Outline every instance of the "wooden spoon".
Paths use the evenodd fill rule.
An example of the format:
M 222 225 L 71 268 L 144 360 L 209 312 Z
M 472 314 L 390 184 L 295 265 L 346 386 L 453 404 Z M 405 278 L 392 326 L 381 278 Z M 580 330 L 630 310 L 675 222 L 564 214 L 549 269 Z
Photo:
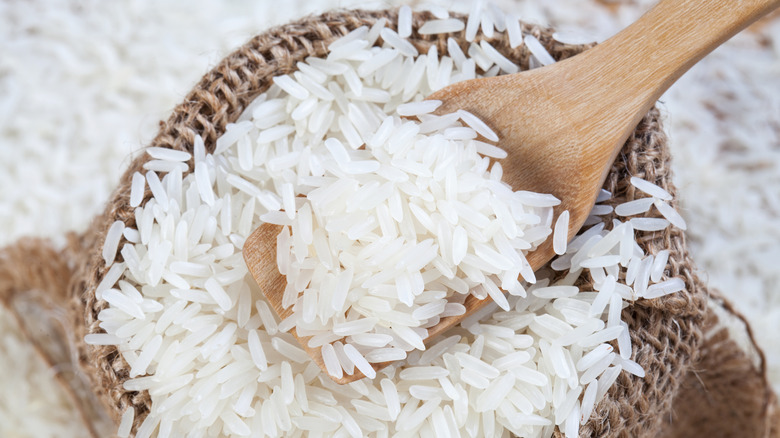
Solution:
M 493 128 L 500 138 L 499 145 L 509 152 L 503 162 L 504 180 L 516 190 L 527 190 L 552 194 L 562 201 L 554 210 L 554 218 L 567 209 L 570 214 L 568 236 L 574 236 L 585 221 L 612 164 L 629 135 L 660 96 L 686 71 L 708 53 L 759 18 L 780 6 L 780 0 L 663 0 L 636 22 L 605 42 L 581 54 L 548 66 L 516 74 L 471 80 L 454 84 L 428 97 L 444 102 L 437 112 L 446 113 L 464 109 L 476 115 Z M 281 303 L 286 281 L 276 267 L 275 237 L 281 227 L 264 224 L 248 238 L 244 246 L 244 256 L 251 272 L 277 313 L 283 318 L 291 313 L 291 309 L 283 309 Z M 431 340 L 489 302 L 469 296 L 465 302 L 466 314 L 443 319 L 428 331 Z M 548 240 L 526 256 L 532 268 L 539 269 L 553 257 L 552 240 Z M 306 338 L 298 338 L 302 345 L 324 371 L 320 348 L 309 348 Z M 333 379 L 340 384 L 364 377 L 356 369 L 355 374 Z M 388 364 L 373 364 L 377 370 Z

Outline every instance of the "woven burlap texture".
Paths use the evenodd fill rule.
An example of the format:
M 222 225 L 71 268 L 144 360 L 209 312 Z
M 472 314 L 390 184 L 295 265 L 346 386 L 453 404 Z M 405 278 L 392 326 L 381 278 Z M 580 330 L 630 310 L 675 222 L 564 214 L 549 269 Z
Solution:
M 696 436 L 707 437 L 778 437 L 777 407 L 774 393 L 767 384 L 764 355 L 755 343 L 748 322 L 716 291 L 712 291 L 703 328 L 705 339 L 697 353 L 699 357 L 691 371 L 686 375 L 674 400 L 672 410 L 665 419 L 662 430 L 657 436 L 676 438 Z
M 706 290 L 695 274 L 682 231 L 674 228 L 647 235 L 640 243 L 647 252 L 654 254 L 663 249 L 671 249 L 666 277 L 679 277 L 685 280 L 687 291 L 660 299 L 638 301 L 624 310 L 623 318 L 630 325 L 634 359 L 647 371 L 643 379 L 624 372 L 581 430 L 581 436 L 617 437 L 684 436 L 673 432 L 697 430 L 693 419 L 713 422 L 724 421 L 722 417 L 705 415 L 689 404 L 697 400 L 692 379 L 702 375 L 701 363 L 714 370 L 722 357 L 736 358 L 729 370 L 757 374 L 756 387 L 744 397 L 758 400 L 759 414 L 753 415 L 725 408 L 737 430 L 767 430 L 771 393 L 767 389 L 766 378 L 745 353 L 740 361 L 737 347 L 728 345 L 728 336 L 704 337 L 709 323 Z M 213 150 L 216 140 L 254 98 L 269 87 L 272 76 L 293 72 L 296 64 L 308 56 L 324 56 L 329 42 L 362 25 L 371 25 L 380 19 L 387 19 L 391 28 L 396 22 L 396 11 L 351 11 L 328 13 L 276 28 L 257 36 L 224 59 L 195 86 L 160 129 L 151 146 L 191 151 L 196 133 L 202 136 L 208 150 Z M 131 177 L 149 158 L 143 155 L 133 161 L 122 177 L 104 212 L 95 219 L 86 233 L 77 237 L 69 247 L 57 254 L 69 262 L 44 273 L 36 273 L 34 269 L 20 276 L 16 274 L 15 264 L 29 263 L 35 251 L 21 254 L 1 252 L 0 297 L 7 301 L 10 294 L 41 287 L 59 296 L 67 289 L 69 315 L 79 366 L 90 380 L 95 393 L 116 423 L 127 407 L 134 406 L 137 413 L 134 430 L 149 412 L 150 400 L 148 393 L 124 390 L 122 384 L 128 377 L 130 368 L 113 346 L 90 346 L 82 342 L 84 334 L 101 332 L 97 315 L 108 304 L 95 298 L 95 289 L 107 271 L 100 251 L 109 226 L 119 219 L 129 227 L 135 227 L 134 211 L 129 205 Z M 641 122 L 622 150 L 603 187 L 614 194 L 614 204 L 645 196 L 627 182 L 632 175 L 655 183 L 674 194 L 667 141 L 660 125 L 660 112 L 653 108 Z M 552 39 L 550 29 L 523 24 L 523 31 L 535 35 L 558 61 L 588 48 L 561 44 Z M 528 69 L 530 54 L 524 46 L 511 50 L 505 35 L 497 35 L 489 41 L 507 57 Z M 446 36 L 420 36 L 415 33 L 410 39 L 422 54 L 435 43 L 440 53 L 446 53 Z M 735 388 L 713 385 L 702 389 L 705 394 Z M 431 16 L 425 13 L 414 13 L 415 28 Z M 465 50 L 469 46 L 461 31 L 452 35 Z M 701 383 L 721 383 L 703 379 Z M 52 272 L 56 287 L 51 287 Z M 145 201 L 152 196 L 147 190 Z M 33 277 L 46 280 L 29 281 Z M 711 399 L 729 398 L 722 395 Z

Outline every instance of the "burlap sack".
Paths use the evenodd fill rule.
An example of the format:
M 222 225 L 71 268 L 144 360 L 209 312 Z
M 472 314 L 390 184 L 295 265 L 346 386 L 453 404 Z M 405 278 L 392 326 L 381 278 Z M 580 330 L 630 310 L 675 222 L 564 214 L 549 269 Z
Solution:
M 696 276 L 693 262 L 688 255 L 684 234 L 676 227 L 647 236 L 640 242 L 647 252 L 654 254 L 663 249 L 671 250 L 666 277 L 681 277 L 686 282 L 686 291 L 659 299 L 638 301 L 624 310 L 623 318 L 630 326 L 635 359 L 648 373 L 641 379 L 624 372 L 581 430 L 581 436 L 617 437 L 684 436 L 777 436 L 777 415 L 774 408 L 774 396 L 767 383 L 763 355 L 753 342 L 746 324 L 720 324 L 741 319 L 721 297 L 708 291 Z M 54 249 L 47 240 L 25 240 L 0 252 L 0 300 L 20 314 L 27 303 L 36 308 L 67 305 L 67 320 L 54 335 L 31 337 L 51 363 L 67 362 L 69 357 L 51 345 L 58 335 L 72 350 L 79 372 L 62 379 L 78 400 L 93 436 L 105 436 L 113 425 L 108 421 L 99 421 L 104 411 L 115 424 L 128 405 L 136 408 L 134 431 L 149 411 L 150 398 L 146 392 L 125 391 L 122 386 L 130 368 L 114 347 L 85 345 L 82 337 L 88 333 L 99 333 L 97 314 L 108 305 L 95 299 L 95 288 L 107 271 L 101 255 L 103 240 L 110 224 L 118 219 L 135 228 L 135 217 L 129 202 L 131 176 L 150 158 L 144 154 L 130 164 L 103 213 L 95 219 L 86 233 L 70 236 L 70 244 L 63 250 Z M 396 11 L 353 11 L 328 13 L 281 26 L 257 36 L 224 59 L 196 85 L 161 128 L 151 146 L 191 151 L 196 133 L 201 135 L 210 151 L 228 123 L 235 121 L 251 100 L 270 86 L 272 76 L 293 72 L 296 63 L 308 56 L 323 56 L 329 42 L 362 25 L 370 25 L 385 17 L 391 27 L 396 23 Z M 654 107 L 640 123 L 615 162 L 604 187 L 613 193 L 615 204 L 642 197 L 628 182 L 630 175 L 654 182 L 674 194 L 671 178 L 669 148 L 660 123 L 659 111 Z M 556 59 L 565 59 L 587 48 L 562 44 L 551 39 L 552 30 L 524 24 L 523 31 L 535 35 Z M 501 52 L 527 70 L 530 54 L 524 46 L 512 50 L 503 34 L 489 41 Z M 415 33 L 410 39 L 422 53 L 432 44 L 438 45 L 439 53 L 446 53 L 446 36 L 420 36 Z M 415 28 L 432 16 L 417 12 L 414 17 Z M 451 35 L 467 48 L 463 32 Z M 748 335 L 740 346 L 738 332 Z

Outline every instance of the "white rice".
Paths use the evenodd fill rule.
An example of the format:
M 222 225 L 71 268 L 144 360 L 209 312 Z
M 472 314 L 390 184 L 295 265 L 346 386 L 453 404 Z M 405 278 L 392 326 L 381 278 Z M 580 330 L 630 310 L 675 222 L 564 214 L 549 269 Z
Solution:
M 421 100 L 425 95 L 480 66 L 484 75 L 509 69 L 490 45 L 471 45 L 468 57 L 459 48 L 441 59 L 434 49 L 414 63 L 403 36 L 379 25 L 361 28 L 333 44 L 327 61 L 311 58 L 299 72 L 283 76 L 220 139 L 212 155 L 196 137 L 193 172 L 184 176 L 183 155 L 154 151 L 152 157 L 165 163 L 134 178 L 132 198 L 148 183 L 153 198 L 136 209 L 137 231 L 121 230 L 116 236 L 139 236 L 122 247 L 123 263 L 114 263 L 100 289 L 110 308 L 99 316 L 104 333 L 87 338 L 93 344 L 115 343 L 137 377 L 126 382 L 130 387 L 149 391 L 153 408 L 137 435 L 221 432 L 229 436 L 247 435 L 260 428 L 271 437 L 313 430 L 336 436 L 404 433 L 429 436 L 434 430 L 465 434 L 479 423 L 487 436 L 549 434 L 553 425 L 571 435 L 623 368 L 639 376 L 642 368 L 624 356 L 631 348 L 621 316 L 624 299 L 649 298 L 681 290 L 681 279 L 664 279 L 667 258 L 638 255 L 632 231 L 670 225 L 665 219 L 634 217 L 629 224 L 601 224 L 584 230 L 567 245 L 565 233 L 553 233 L 551 209 L 558 201 L 550 195 L 513 191 L 501 182 L 502 168 L 488 160 L 502 157 L 499 147 L 474 140 L 479 135 L 492 142 L 501 139 L 480 120 L 463 111 L 453 117 L 432 115 L 439 103 Z M 279 267 L 291 282 L 284 299 L 294 314 L 280 322 L 245 269 L 240 250 L 247 235 L 265 219 L 286 225 L 279 241 Z M 523 253 L 552 234 L 565 240 L 557 264 L 581 267 L 592 275 L 595 291 L 573 287 L 574 275 L 551 285 L 551 271 L 529 272 Z M 423 344 L 428 328 L 441 318 L 466 311 L 461 302 L 469 294 L 496 300 L 442 338 Z M 513 32 L 511 24 L 494 10 L 479 10 L 466 22 L 466 32 Z M 326 371 L 319 370 L 287 331 L 294 328 L 321 350 Z M 359 372 L 370 377 L 343 387 L 329 379 Z M 615 282 L 628 268 L 639 287 Z M 370 363 L 400 361 L 376 373 Z M 384 47 L 369 48 L 381 34 Z M 408 69 L 408 76 L 392 73 L 397 68 Z M 608 343 L 618 343 L 620 357 Z
M 472 6 L 468 15 L 467 23 L 465 33 L 465 39 L 470 42 L 473 41 L 478 32 L 481 20 L 481 16 L 483 12 L 483 0 L 476 0 L 472 2 Z
M 464 110 L 458 110 L 457 114 L 462 121 L 480 135 L 490 141 L 496 142 L 499 141 L 498 135 L 483 121 L 469 112 Z M 478 145 L 484 145 L 482 142 Z
M 452 18 L 446 18 L 448 19 L 432 20 L 427 22 L 417 30 L 420 35 L 440 34 L 458 32 L 465 28 L 465 24 L 460 19 Z
M 184 151 L 180 151 L 166 148 L 156 147 L 150 147 L 145 149 L 145 152 L 149 154 L 153 158 L 163 161 L 175 161 L 181 162 L 190 160 L 193 156 L 189 153 Z
M 480 41 L 480 47 L 485 55 L 506 74 L 511 74 L 519 71 L 519 67 L 501 54 L 489 43 L 485 40 Z
M 132 178 L 130 195 L 129 204 L 132 207 L 137 207 L 141 202 L 143 198 L 144 194 L 145 184 L 145 180 L 143 176 L 139 173 L 135 173 Z
M 387 28 L 383 28 L 380 33 L 385 42 L 406 56 L 417 56 L 417 51 L 410 42 L 391 29 Z M 369 73 L 391 61 L 396 55 L 392 52 L 386 51 L 388 52 L 384 52 L 384 57 L 377 56 L 374 63 L 368 64 L 368 61 L 359 67 L 358 72 L 361 77 L 365 77 Z M 357 94 L 362 96 L 362 92 Z
M 555 61 L 546 49 L 542 45 L 537 38 L 532 35 L 525 35 L 524 42 L 526 46 L 532 54 L 536 60 L 537 60 L 543 65 L 549 65 L 555 62 Z
M 632 218 L 629 222 L 636 230 L 645 231 L 660 231 L 666 228 L 670 225 L 669 221 L 665 219 L 653 218 Z
M 494 21 L 492 16 L 488 10 L 484 10 L 481 16 L 481 31 L 484 36 L 491 39 L 494 35 Z
M 674 226 L 683 230 L 687 230 L 687 226 L 685 221 L 682 217 L 675 209 L 665 202 L 659 199 L 654 200 L 654 204 L 660 213 Z
M 654 198 L 641 198 L 635 200 L 626 202 L 619 205 L 615 207 L 615 213 L 620 216 L 631 216 L 645 213 L 649 211 L 654 202 Z
M 670 252 L 669 250 L 661 250 L 655 257 L 653 264 L 650 271 L 650 277 L 651 281 L 655 283 L 659 282 L 665 270 Z
M 575 30 L 571 29 L 563 29 L 559 28 L 552 35 L 553 39 L 564 44 L 581 45 L 597 42 L 599 38 L 584 32 L 580 29 Z
M 84 339 L 86 344 L 93 345 L 116 345 L 123 341 L 116 336 L 103 333 L 97 333 L 95 334 L 87 334 Z
M 425 100 L 427 101 L 419 102 L 407 103 L 399 105 L 396 110 L 400 116 L 416 116 L 428 114 L 434 111 L 440 106 L 442 102 L 437 100 Z
M 38 9 L 38 3 L 18 2 L 8 5 L 2 28 L 8 55 L 16 61 L 6 69 L 0 87 L 6 91 L 0 111 L 7 116 L 1 129 L 6 143 L 20 145 L 2 160 L 4 185 L 13 186 L 13 181 L 27 181 L 0 199 L 6 243 L 26 234 L 60 237 L 68 230 L 84 230 L 117 185 L 117 174 L 139 153 L 138 148 L 156 135 L 161 121 L 216 60 L 262 29 L 335 6 L 335 1 L 305 2 L 293 8 L 270 8 L 259 2 L 225 5 L 206 2 L 152 4 L 147 1 L 123 4 L 95 3 L 77 10 L 62 2 Z M 687 245 L 702 271 L 707 272 L 710 284 L 719 286 L 751 322 L 757 341 L 767 354 L 768 373 L 778 392 L 780 355 L 774 328 L 778 299 L 778 270 L 766 261 L 773 260 L 775 246 L 756 242 L 778 241 L 777 223 L 778 201 L 771 189 L 779 184 L 778 155 L 770 151 L 777 140 L 771 121 L 778 119 L 773 111 L 750 111 L 751 107 L 776 108 L 780 94 L 776 78 L 777 21 L 752 32 L 743 33 L 682 78 L 663 98 L 669 117 L 664 125 L 672 138 L 677 207 L 688 222 Z M 566 1 L 551 9 L 529 1 L 512 11 L 528 22 L 555 23 L 556 29 L 583 28 L 588 34 L 607 36 L 625 26 L 625 18 L 642 14 L 642 2 L 632 2 L 615 11 L 596 1 Z M 50 405 L 55 382 L 28 370 L 26 375 L 7 373 L 4 386 L 9 392 L 28 381 L 37 382 L 25 398 L 21 396 L 6 405 L 10 414 L 1 434 L 46 435 L 41 429 L 60 424 L 66 418 L 78 423 L 78 414 L 62 405 Z M 714 94 L 728 93 L 732 98 L 718 115 L 707 102 Z M 31 34 L 21 30 L 50 23 L 65 23 L 74 25 L 46 27 L 47 32 Z M 145 60 L 144 68 L 134 71 L 132 81 L 112 81 L 137 66 L 139 58 Z M 741 238 L 729 240 L 727 252 L 722 239 L 711 237 L 737 235 Z M 56 436 L 81 436 L 56 427 Z M 68 134 L 69 142 L 52 141 L 59 134 Z M 712 145 L 730 145 L 714 154 Z M 20 89 L 34 90 L 20 99 Z M 52 42 L 59 48 L 55 57 L 51 52 Z M 36 129 L 18 130 L 17 126 L 28 125 Z M 428 7 L 427 0 L 415 8 Z M 36 214 L 43 209 L 53 214 Z
M 404 5 L 399 8 L 398 19 L 398 33 L 401 38 L 407 38 L 411 36 L 412 30 L 412 9 L 408 5 Z
M 644 297 L 650 299 L 659 297 L 684 290 L 685 286 L 684 282 L 679 278 L 673 278 L 668 280 L 648 286 Z
M 125 227 L 123 221 L 115 221 L 109 228 L 106 235 L 102 251 L 102 255 L 106 265 L 110 265 L 114 262 L 120 240 L 123 234 Z
M 555 254 L 561 255 L 565 253 L 568 240 L 569 214 L 568 209 L 560 214 L 555 224 L 553 235 L 553 246 Z
M 510 14 L 506 16 L 505 21 L 506 31 L 509 39 L 510 47 L 514 49 L 518 47 L 523 43 L 523 39 L 519 19 L 517 16 Z
M 288 75 L 278 76 L 273 78 L 273 82 L 283 90 L 288 93 L 292 96 L 300 100 L 306 99 L 309 95 L 309 91 L 301 85 L 296 82 Z M 227 141 L 226 144 L 230 144 Z
M 663 200 L 667 201 L 672 199 L 672 196 L 667 191 L 660 187 L 650 182 L 641 179 L 637 177 L 631 177 L 630 181 L 633 186 L 645 193 L 653 197 Z
M 124 412 L 121 418 L 120 423 L 118 427 L 117 436 L 121 438 L 125 438 L 129 436 L 132 427 L 135 414 L 135 409 L 132 407 L 128 407 Z

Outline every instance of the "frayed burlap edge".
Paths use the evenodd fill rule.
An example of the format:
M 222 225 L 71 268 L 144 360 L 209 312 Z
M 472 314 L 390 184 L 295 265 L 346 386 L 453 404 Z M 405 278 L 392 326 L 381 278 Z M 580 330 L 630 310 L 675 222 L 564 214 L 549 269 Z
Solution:
M 681 385 L 699 359 L 704 338 L 707 292 L 695 275 L 682 232 L 672 229 L 646 236 L 641 243 L 650 254 L 666 248 L 672 250 L 665 276 L 684 278 L 687 291 L 660 299 L 638 302 L 624 311 L 624 319 L 631 328 L 635 360 L 648 371 L 643 379 L 623 373 L 581 431 L 581 436 L 654 436 L 661 428 Z M 271 76 L 292 72 L 296 63 L 308 56 L 323 56 L 329 42 L 362 25 L 371 24 L 385 17 L 392 27 L 396 19 L 396 11 L 350 11 L 328 13 L 276 28 L 257 36 L 223 60 L 197 84 L 160 130 L 150 146 L 191 151 L 195 135 L 202 135 L 208 150 L 213 150 L 216 140 L 254 97 L 268 88 Z M 110 223 L 120 220 L 130 227 L 136 226 L 133 209 L 129 207 L 130 180 L 133 173 L 141 170 L 148 157 L 142 156 L 132 162 L 104 212 L 94 220 L 89 230 L 78 238 L 72 261 L 74 275 L 69 287 L 70 311 L 79 364 L 111 417 L 117 422 L 124 410 L 132 405 L 137 411 L 134 430 L 149 412 L 150 398 L 146 392 L 127 391 L 121 385 L 128 377 L 129 367 L 113 346 L 88 346 L 82 342 L 84 334 L 101 332 L 96 316 L 107 304 L 95 299 L 95 289 L 107 271 L 100 252 Z M 643 120 L 625 146 L 604 185 L 621 203 L 641 196 L 627 181 L 633 175 L 656 183 L 674 194 L 669 167 L 670 161 L 666 138 L 660 126 L 658 110 L 653 109 Z M 537 36 L 557 60 L 572 56 L 585 48 L 560 44 L 551 39 L 551 30 L 525 25 L 523 31 Z M 510 49 L 504 37 L 490 40 L 505 55 L 528 68 L 529 54 L 525 47 Z M 411 39 L 422 53 L 432 44 L 438 44 L 439 53 L 446 53 L 446 36 L 427 37 L 414 34 Z M 414 15 L 416 24 L 431 17 L 423 12 Z M 453 36 L 467 48 L 462 32 Z
M 104 408 L 96 397 L 73 356 L 77 350 L 74 344 L 73 325 L 67 314 L 65 305 L 68 286 L 74 274 L 74 260 L 83 255 L 83 250 L 77 250 L 78 254 L 74 254 L 73 249 L 79 248 L 77 236 L 72 233 L 67 236 L 70 243 L 59 249 L 48 239 L 29 237 L 23 238 L 0 250 L 0 304 L 6 307 L 17 323 L 21 333 L 52 372 L 55 379 L 64 390 L 71 404 L 77 410 L 86 434 L 93 438 L 109 436 L 115 427 L 107 415 Z M 35 386 L 39 382 L 29 382 Z
M 777 398 L 768 383 L 765 356 L 756 343 L 747 320 L 717 291 L 713 291 L 709 301 L 703 328 L 704 341 L 698 352 L 699 359 L 685 377 L 676 396 L 670 413 L 664 419 L 662 431 L 658 436 L 677 438 L 695 436 L 718 437 L 778 437 L 778 425 Z

